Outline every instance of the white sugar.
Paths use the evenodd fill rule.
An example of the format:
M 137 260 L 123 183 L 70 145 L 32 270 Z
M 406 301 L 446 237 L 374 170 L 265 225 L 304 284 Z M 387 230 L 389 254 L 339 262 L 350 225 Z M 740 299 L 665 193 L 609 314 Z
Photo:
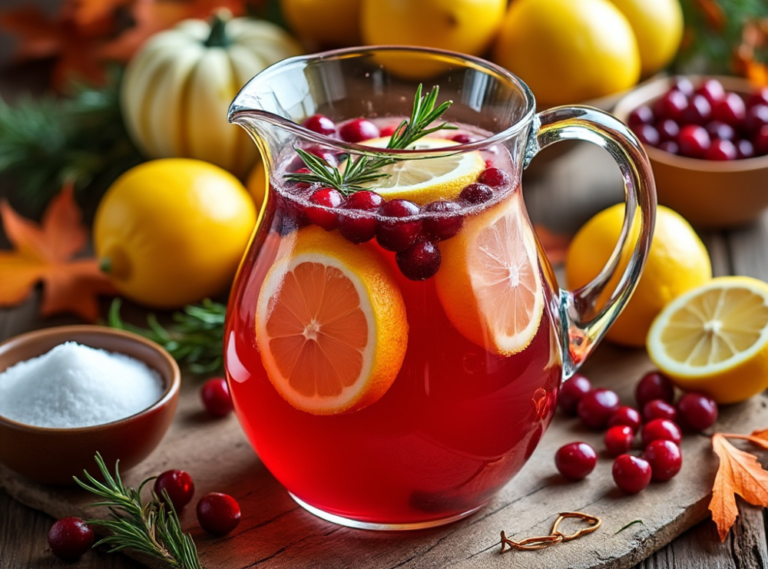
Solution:
M 84 427 L 112 422 L 130 416 L 147 408 L 160 399 L 164 390 L 162 381 L 158 373 L 134 358 L 89 347 L 72 342 L 67 342 L 56 347 L 44 355 L 17 364 L 0 373 L 0 415 L 17 422 L 41 427 L 64 428 Z

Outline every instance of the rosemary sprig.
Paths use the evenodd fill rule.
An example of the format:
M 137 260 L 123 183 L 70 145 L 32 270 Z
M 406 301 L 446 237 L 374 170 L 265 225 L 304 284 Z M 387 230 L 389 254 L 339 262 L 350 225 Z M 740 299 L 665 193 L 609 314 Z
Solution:
M 187 365 L 192 373 L 203 375 L 215 372 L 222 368 L 223 341 L 226 306 L 206 299 L 199 305 L 190 305 L 185 307 L 182 312 L 175 312 L 173 316 L 174 324 L 165 327 L 160 324 L 154 314 L 150 314 L 147 318 L 149 328 L 145 329 L 124 322 L 120 317 L 121 299 L 114 299 L 111 305 L 107 322 L 110 327 L 127 330 L 147 338 L 163 346 L 178 363 Z
M 119 474 L 119 460 L 116 464 L 114 477 L 109 471 L 101 455 L 97 452 L 95 459 L 104 482 L 98 481 L 85 470 L 84 473 L 87 483 L 74 477 L 75 482 L 84 489 L 104 499 L 92 505 L 109 507 L 111 519 L 95 519 L 87 520 L 87 524 L 104 527 L 112 534 L 101 539 L 93 546 L 108 545 L 110 553 L 127 549 L 147 555 L 164 562 L 170 567 L 181 569 L 201 569 L 196 547 L 190 535 L 182 532 L 178 516 L 166 492 L 162 501 L 153 491 L 151 501 L 144 503 L 141 496 L 142 490 L 154 477 L 144 480 L 137 489 L 124 485 Z
M 350 157 L 343 164 L 343 168 L 334 167 L 323 159 L 296 148 L 297 152 L 310 172 L 301 174 L 293 173 L 285 175 L 289 181 L 311 184 L 316 183 L 336 189 L 346 196 L 357 191 L 365 189 L 365 184 L 390 175 L 379 171 L 384 167 L 403 160 L 395 157 L 383 156 L 360 155 L 354 158 Z M 423 96 L 421 83 L 416 90 L 411 117 L 402 121 L 388 142 L 387 149 L 405 149 L 424 136 L 443 129 L 457 129 L 445 122 L 433 127 L 429 126 L 435 122 L 448 110 L 453 101 L 446 101 L 435 107 L 440 88 L 436 86 Z

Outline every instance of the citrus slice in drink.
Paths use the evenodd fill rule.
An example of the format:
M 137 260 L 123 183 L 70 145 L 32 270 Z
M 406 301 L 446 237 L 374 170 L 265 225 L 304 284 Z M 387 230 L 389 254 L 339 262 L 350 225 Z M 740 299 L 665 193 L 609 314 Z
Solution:
M 371 248 L 352 244 L 336 233 L 329 233 L 318 227 L 308 227 L 291 235 L 293 249 L 280 257 L 265 277 L 257 302 L 256 323 L 257 346 L 268 377 L 280 395 L 296 409 L 318 415 L 328 415 L 356 411 L 374 403 L 384 395 L 398 374 L 407 346 L 408 326 L 403 298 L 392 274 L 380 254 Z
M 435 277 L 437 293 L 448 318 L 461 334 L 471 341 L 491 352 L 505 356 L 520 352 L 528 346 L 537 332 L 542 315 L 544 303 L 535 239 L 523 210 L 518 191 L 501 203 L 467 220 L 459 235 L 441 243 L 442 265 Z
M 719 277 L 680 296 L 667 305 L 655 319 L 648 334 L 646 346 L 650 356 L 659 369 L 685 391 L 700 391 L 708 394 L 719 403 L 732 403 L 744 400 L 768 387 L 768 284 L 748 277 Z
M 456 199 L 464 187 L 476 181 L 485 168 L 485 162 L 479 152 L 475 151 L 463 153 L 450 153 L 450 147 L 459 145 L 455 141 L 433 138 L 421 138 L 407 149 L 424 149 L 447 148 L 446 154 L 426 158 L 422 157 L 399 162 L 383 167 L 379 172 L 388 176 L 368 183 L 367 186 L 374 190 L 386 200 L 397 199 L 405 199 L 421 205 L 441 199 L 450 200 Z M 389 137 L 367 140 L 362 144 L 379 148 L 385 148 L 389 141 Z

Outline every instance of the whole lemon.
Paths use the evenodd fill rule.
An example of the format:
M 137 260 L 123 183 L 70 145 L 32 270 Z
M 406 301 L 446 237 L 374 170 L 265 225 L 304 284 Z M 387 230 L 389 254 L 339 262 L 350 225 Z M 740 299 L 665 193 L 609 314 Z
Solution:
M 682 9 L 678 0 L 610 0 L 627 18 L 636 36 L 640 54 L 642 74 L 649 75 L 665 67 L 675 55 L 680 45 L 684 30 Z
M 647 261 L 639 283 L 632 297 L 608 332 L 606 337 L 615 343 L 639 347 L 644 345 L 648 331 L 654 319 L 667 304 L 678 296 L 711 280 L 712 272 L 710 258 L 704 245 L 688 222 L 676 212 L 663 206 L 658 206 L 655 230 Z M 566 258 L 566 278 L 569 288 L 575 289 L 586 285 L 602 270 L 618 240 L 622 228 L 624 213 L 624 204 L 617 204 L 595 215 L 579 230 L 569 247 Z M 599 299 L 598 305 L 603 306 L 616 286 L 628 262 L 632 247 L 625 247 L 618 268 Z M 639 233 L 639 224 L 635 222 L 631 242 L 633 247 Z
M 137 303 L 156 308 L 176 308 L 224 292 L 231 283 L 256 221 L 255 207 L 245 188 L 233 175 L 214 165 L 198 160 L 173 158 L 150 161 L 135 167 L 120 176 L 108 190 L 99 205 L 94 224 L 94 242 L 97 256 L 119 292 Z
M 254 203 L 257 214 L 261 209 L 268 190 L 267 174 L 263 161 L 259 160 L 249 173 L 245 185 Z
M 281 10 L 290 28 L 300 38 L 318 43 L 322 45 L 343 47 L 356 45 L 360 44 L 360 10 L 361 0 L 280 0 Z
M 517 0 L 512 4 L 502 25 L 494 51 L 495 61 L 517 75 L 530 86 L 540 105 L 547 106 L 578 102 L 607 95 L 627 89 L 636 83 L 640 76 L 640 56 L 635 35 L 626 17 L 607 0 Z

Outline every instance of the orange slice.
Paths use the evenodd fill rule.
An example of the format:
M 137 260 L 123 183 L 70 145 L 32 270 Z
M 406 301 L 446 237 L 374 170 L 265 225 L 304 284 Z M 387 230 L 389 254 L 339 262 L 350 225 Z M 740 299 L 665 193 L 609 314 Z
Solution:
M 435 278 L 438 296 L 450 321 L 466 338 L 487 350 L 500 355 L 510 355 L 525 349 L 535 336 L 541 319 L 544 303 L 535 239 L 523 208 L 519 192 L 515 192 L 501 203 L 469 219 L 456 237 L 441 243 L 442 265 Z
M 374 403 L 386 393 L 399 372 L 407 346 L 408 326 L 403 298 L 393 276 L 380 253 L 369 247 L 354 245 L 335 233 L 329 233 L 318 227 L 308 227 L 291 235 L 285 245 L 294 245 L 289 253 L 282 255 L 266 276 L 259 295 L 256 317 L 256 337 L 263 364 L 270 380 L 280 395 L 295 408 L 312 414 L 327 415 L 356 411 Z

